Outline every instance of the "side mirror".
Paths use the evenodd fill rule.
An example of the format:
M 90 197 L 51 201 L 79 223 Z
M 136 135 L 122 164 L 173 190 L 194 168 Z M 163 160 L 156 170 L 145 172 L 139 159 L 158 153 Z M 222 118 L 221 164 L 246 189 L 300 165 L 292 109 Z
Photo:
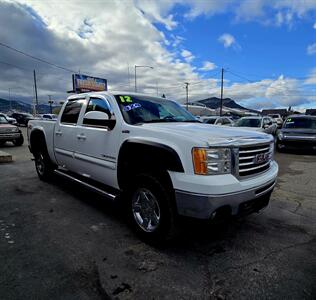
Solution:
M 97 120 L 102 121 L 109 120 L 109 115 L 107 113 L 98 111 L 89 111 L 91 112 L 87 112 L 84 116 L 84 119 L 91 120 Z
M 12 120 L 8 120 L 9 125 L 10 124 L 13 124 L 15 122 Z

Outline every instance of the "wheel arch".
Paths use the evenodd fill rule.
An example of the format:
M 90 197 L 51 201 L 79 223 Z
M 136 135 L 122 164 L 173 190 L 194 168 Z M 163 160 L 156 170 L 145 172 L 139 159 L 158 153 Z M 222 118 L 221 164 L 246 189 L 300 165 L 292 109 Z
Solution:
M 171 147 L 160 143 L 139 139 L 127 139 L 121 146 L 118 157 L 118 165 L 117 169 L 118 183 L 120 188 L 124 188 L 127 182 L 130 181 L 132 175 L 136 173 L 150 171 L 148 172 L 159 171 L 168 171 L 185 172 L 180 158 L 177 152 Z M 171 183 L 171 179 L 168 173 L 168 182 Z
M 32 130 L 31 134 L 30 135 L 30 148 L 32 153 L 34 154 L 39 148 L 43 146 L 43 144 L 47 147 L 46 143 L 46 139 L 45 134 L 43 131 L 43 130 L 37 128 L 37 129 Z

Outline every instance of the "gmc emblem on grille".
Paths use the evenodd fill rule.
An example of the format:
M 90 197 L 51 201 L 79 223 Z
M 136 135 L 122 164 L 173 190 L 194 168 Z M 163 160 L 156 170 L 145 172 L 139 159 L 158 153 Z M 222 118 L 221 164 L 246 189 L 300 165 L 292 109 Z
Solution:
M 255 163 L 258 164 L 263 163 L 268 161 L 269 157 L 269 153 L 259 153 L 261 154 L 257 154 L 255 157 Z

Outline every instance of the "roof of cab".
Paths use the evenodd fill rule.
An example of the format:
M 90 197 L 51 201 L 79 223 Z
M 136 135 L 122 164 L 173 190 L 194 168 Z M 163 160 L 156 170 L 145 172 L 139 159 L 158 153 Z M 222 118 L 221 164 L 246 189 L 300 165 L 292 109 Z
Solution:
M 85 93 L 75 94 L 72 95 L 67 98 L 68 100 L 79 99 L 85 98 L 85 97 L 93 95 L 101 95 L 108 96 L 123 95 L 140 96 L 157 98 L 161 98 L 167 100 L 168 100 L 167 98 L 163 98 L 158 96 L 141 93 L 128 91 L 103 91 L 99 92 L 89 92 Z

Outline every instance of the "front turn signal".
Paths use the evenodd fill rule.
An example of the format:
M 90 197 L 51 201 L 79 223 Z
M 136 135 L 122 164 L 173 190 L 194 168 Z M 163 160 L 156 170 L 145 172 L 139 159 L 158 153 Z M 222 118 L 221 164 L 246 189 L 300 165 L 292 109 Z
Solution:
M 206 149 L 202 148 L 193 148 L 192 151 L 193 164 L 194 168 L 194 173 L 198 175 L 206 175 L 208 174 L 207 165 L 207 154 Z

